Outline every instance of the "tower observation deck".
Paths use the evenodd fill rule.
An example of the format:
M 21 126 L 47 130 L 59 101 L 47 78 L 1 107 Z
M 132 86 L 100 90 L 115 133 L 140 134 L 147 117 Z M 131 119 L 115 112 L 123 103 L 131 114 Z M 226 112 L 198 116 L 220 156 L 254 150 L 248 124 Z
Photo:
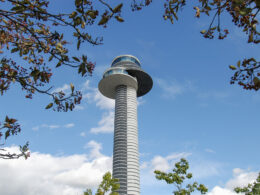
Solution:
M 115 110 L 114 133 L 113 162 L 113 177 L 119 179 L 120 187 L 118 191 L 119 195 L 140 195 L 139 159 L 138 142 L 137 110 L 137 97 L 143 96 L 151 90 L 153 83 L 152 78 L 142 69 L 139 61 L 136 57 L 129 55 L 122 55 L 115 58 L 112 62 L 111 68 L 108 69 L 104 72 L 103 77 L 98 86 L 100 92 L 105 96 L 112 99 L 115 99 Z

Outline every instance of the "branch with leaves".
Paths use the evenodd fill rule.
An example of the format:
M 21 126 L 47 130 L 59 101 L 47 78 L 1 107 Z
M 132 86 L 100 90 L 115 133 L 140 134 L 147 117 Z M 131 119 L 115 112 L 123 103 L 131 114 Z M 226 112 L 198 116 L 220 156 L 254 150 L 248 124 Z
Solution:
M 0 123 L 0 146 L 3 146 L 8 138 L 12 135 L 17 135 L 21 130 L 20 125 L 18 124 L 16 119 L 10 118 L 7 115 L 3 123 Z M 6 149 L 2 148 L 0 148 L 0 159 L 17 159 L 23 156 L 26 160 L 30 155 L 30 151 L 29 153 L 28 148 L 29 143 L 27 142 L 24 146 L 20 146 L 20 152 L 19 154 L 7 152 Z
M 82 97 L 81 92 L 74 89 L 74 85 L 71 83 L 71 92 L 66 94 L 64 91 L 57 91 L 53 90 L 53 86 L 48 86 L 52 78 L 53 74 L 52 69 L 67 66 L 77 69 L 78 74 L 83 77 L 90 75 L 91 76 L 95 67 L 95 63 L 90 61 L 86 55 L 78 56 L 73 56 L 67 47 L 70 43 L 65 39 L 63 34 L 58 27 L 62 26 L 64 28 L 71 29 L 72 35 L 77 41 L 76 47 L 78 51 L 82 43 L 86 43 L 94 45 L 101 45 L 104 38 L 100 37 L 93 38 L 89 33 L 87 27 L 92 25 L 97 21 L 99 25 L 105 27 L 110 19 L 114 18 L 120 22 L 124 22 L 120 16 L 122 3 L 113 8 L 108 4 L 101 0 L 97 1 L 83 0 L 75 0 L 75 8 L 73 12 L 69 13 L 52 13 L 48 10 L 49 0 L 0 0 L 0 56 L 0 92 L 3 96 L 14 84 L 18 84 L 22 90 L 26 92 L 25 97 L 31 99 L 36 94 L 44 94 L 51 97 L 52 101 L 44 108 L 48 109 L 52 108 L 55 111 L 66 111 L 73 110 L 76 104 L 80 104 Z M 97 3 L 104 6 L 103 12 L 96 9 Z M 15 60 L 15 58 L 8 58 L 7 55 L 16 55 L 22 60 Z M 55 64 L 52 68 L 50 64 Z
M 260 171 L 259 174 L 255 182 L 251 184 L 247 184 L 249 185 L 245 187 L 237 187 L 233 190 L 237 193 L 244 193 L 246 195 L 259 195 L 260 193 Z
M 175 192 L 174 190 L 173 193 L 175 195 L 189 195 L 196 190 L 200 192 L 202 194 L 207 194 L 205 193 L 209 190 L 202 184 L 198 184 L 197 182 L 193 182 L 192 184 L 188 184 L 184 187 L 183 188 L 183 184 L 186 183 L 185 179 L 191 179 L 192 177 L 192 173 L 187 173 L 187 171 L 189 168 L 189 164 L 187 160 L 182 158 L 180 161 L 175 164 L 175 168 L 169 173 L 162 172 L 158 170 L 155 170 L 154 172 L 157 180 L 163 180 L 168 184 L 174 184 L 174 185 L 176 188 Z
M 253 58 L 249 58 L 251 59 L 244 59 L 241 64 L 241 60 L 237 62 L 237 66 L 232 65 L 228 66 L 231 67 L 229 68 L 236 71 L 234 75 L 231 79 L 231 84 L 233 84 L 237 82 L 239 85 L 243 86 L 244 89 L 251 90 L 253 89 L 257 91 L 258 90 L 260 89 L 260 62 L 258 62 Z
M 118 179 L 113 178 L 110 172 L 107 172 L 103 177 L 103 179 L 96 192 L 95 195 L 104 195 L 108 193 L 110 194 L 108 195 L 119 195 L 119 193 L 115 192 L 119 189 L 120 185 L 118 182 Z M 87 189 L 84 193 L 84 195 L 92 195 L 92 191 L 91 189 Z

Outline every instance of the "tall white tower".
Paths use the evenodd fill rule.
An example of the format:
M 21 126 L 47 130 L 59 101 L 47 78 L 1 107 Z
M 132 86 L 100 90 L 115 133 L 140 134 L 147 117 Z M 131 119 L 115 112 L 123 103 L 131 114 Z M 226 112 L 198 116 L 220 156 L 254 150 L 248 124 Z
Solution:
M 141 68 L 139 60 L 135 57 L 130 55 L 122 55 L 115 58 L 112 63 L 111 68 L 107 69 L 103 75 L 102 79 L 99 83 L 99 91 L 105 96 L 109 98 L 115 99 L 115 110 L 114 133 L 113 163 L 113 177 L 119 179 L 120 187 L 118 191 L 120 195 L 140 195 L 139 159 L 138 144 L 137 108 L 137 97 L 143 96 L 151 90 L 153 82 L 150 76 L 145 72 Z

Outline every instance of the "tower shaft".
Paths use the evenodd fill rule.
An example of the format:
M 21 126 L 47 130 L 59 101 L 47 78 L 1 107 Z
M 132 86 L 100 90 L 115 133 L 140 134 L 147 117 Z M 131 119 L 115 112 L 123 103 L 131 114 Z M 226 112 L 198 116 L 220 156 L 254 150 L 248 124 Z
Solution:
M 129 86 L 124 85 L 120 85 L 116 87 L 116 92 L 115 103 L 116 101 L 115 110 L 115 122 L 114 141 L 113 164 L 113 177 L 119 179 L 120 187 L 119 191 L 118 191 L 120 195 L 140 195 L 140 187 L 139 164 L 138 139 L 137 116 L 137 93 L 136 88 Z

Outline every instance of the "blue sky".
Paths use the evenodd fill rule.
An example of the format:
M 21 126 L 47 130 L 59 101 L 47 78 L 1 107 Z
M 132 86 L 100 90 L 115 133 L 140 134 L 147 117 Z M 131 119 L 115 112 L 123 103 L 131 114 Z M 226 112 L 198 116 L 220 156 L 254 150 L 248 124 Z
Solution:
M 51 85 L 66 90 L 70 83 L 74 83 L 76 88 L 83 91 L 83 102 L 73 112 L 59 113 L 43 109 L 51 101 L 47 96 L 39 95 L 30 100 L 24 98 L 25 94 L 15 85 L 0 99 L 0 115 L 2 119 L 7 115 L 18 119 L 22 126 L 22 133 L 9 139 L 5 145 L 11 150 L 16 150 L 16 146 L 29 141 L 32 156 L 27 160 L 0 161 L 0 194 L 12 195 L 18 192 L 25 194 L 79 194 L 84 189 L 89 187 L 94 189 L 99 182 L 102 175 L 111 168 L 113 141 L 113 111 L 114 102 L 102 96 L 96 88 L 104 70 L 108 68 L 115 57 L 122 54 L 130 54 L 135 56 L 140 60 L 142 68 L 153 77 L 154 85 L 150 93 L 139 99 L 138 111 L 139 143 L 141 171 L 141 194 L 160 195 L 172 194 L 174 187 L 155 180 L 152 172 L 155 168 L 169 172 L 181 157 L 187 158 L 195 179 L 209 187 L 210 195 L 233 195 L 231 190 L 234 186 L 250 182 L 256 178 L 260 163 L 259 147 L 260 149 L 259 112 L 260 96 L 258 92 L 244 90 L 237 86 L 228 84 L 233 72 L 227 67 L 246 57 L 254 57 L 259 60 L 259 47 L 247 43 L 247 37 L 236 27 L 231 24 L 231 19 L 226 16 L 222 18 L 222 23 L 228 27 L 230 34 L 226 40 L 205 40 L 199 32 L 207 27 L 210 21 L 206 16 L 196 20 L 192 5 L 188 5 L 179 15 L 180 20 L 173 25 L 163 20 L 162 16 L 163 12 L 162 3 L 154 2 L 151 6 L 140 12 L 132 13 L 129 6 L 124 7 L 122 16 L 126 21 L 122 23 L 111 21 L 106 29 L 99 27 L 92 27 L 89 31 L 104 36 L 104 45 L 98 46 L 82 45 L 80 52 L 75 50 L 75 40 L 70 38 L 69 32 L 64 33 L 71 42 L 72 53 L 76 55 L 84 53 L 92 60 L 96 62 L 96 68 L 92 77 L 82 78 L 76 74 L 76 70 L 64 67 L 55 70 Z M 72 1 L 55 1 L 50 4 L 53 10 L 60 9 L 64 11 L 70 10 L 72 6 Z M 14 182 L 14 187 L 10 191 L 8 182 Z

